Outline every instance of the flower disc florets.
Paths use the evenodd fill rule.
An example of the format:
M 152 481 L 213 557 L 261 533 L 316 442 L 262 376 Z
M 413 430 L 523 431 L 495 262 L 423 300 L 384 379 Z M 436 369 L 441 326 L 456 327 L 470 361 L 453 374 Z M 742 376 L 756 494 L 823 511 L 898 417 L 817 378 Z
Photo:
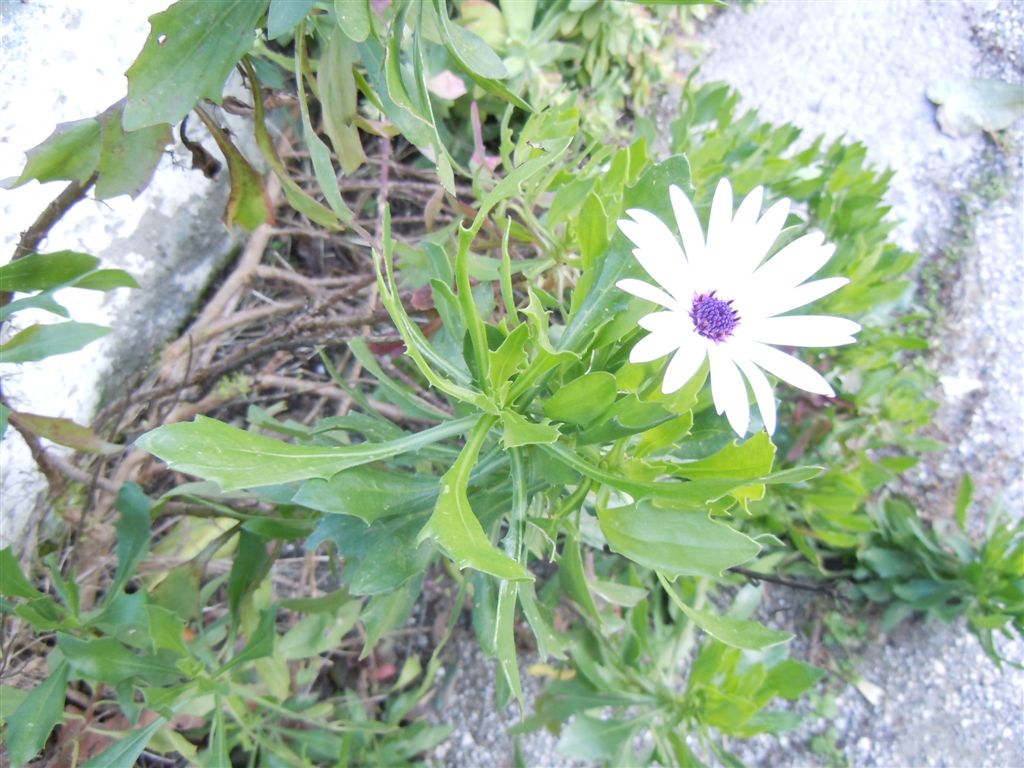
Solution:
M 714 404 L 718 413 L 725 413 L 733 429 L 742 437 L 749 428 L 749 385 L 768 433 L 776 427 L 776 408 L 772 389 L 764 371 L 806 391 L 834 397 L 832 387 L 813 368 L 775 347 L 826 347 L 852 343 L 861 326 L 849 320 L 833 316 L 784 314 L 835 291 L 849 281 L 839 276 L 804 282 L 823 267 L 834 251 L 821 233 L 811 232 L 793 241 L 767 259 L 789 213 L 789 200 L 779 200 L 761 216 L 763 188 L 756 188 L 743 200 L 734 216 L 731 185 L 723 178 L 714 195 L 706 236 L 691 202 L 677 186 L 669 189 L 678 237 L 655 214 L 639 208 L 626 211 L 631 218 L 618 221 L 619 229 L 637 246 L 632 253 L 656 285 L 633 279 L 620 280 L 618 288 L 665 308 L 642 318 L 638 323 L 650 333 L 631 349 L 630 362 L 644 363 L 672 354 L 661 388 L 665 394 L 679 390 L 708 360 Z
M 689 314 L 696 332 L 702 336 L 716 342 L 720 342 L 728 338 L 736 327 L 739 321 L 739 315 L 732 306 L 732 300 L 723 301 L 715 296 L 715 291 L 694 296 L 692 307 Z

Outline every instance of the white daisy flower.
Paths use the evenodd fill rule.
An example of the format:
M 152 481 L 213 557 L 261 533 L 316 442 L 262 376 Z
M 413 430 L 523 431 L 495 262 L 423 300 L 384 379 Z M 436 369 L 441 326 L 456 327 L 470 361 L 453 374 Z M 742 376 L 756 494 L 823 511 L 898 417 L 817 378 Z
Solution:
M 760 216 L 764 190 L 759 186 L 744 199 L 733 217 L 732 189 L 724 178 L 715 191 L 706 238 L 691 201 L 676 185 L 669 190 L 680 239 L 655 214 L 639 208 L 626 211 L 633 218 L 618 221 L 619 229 L 637 246 L 632 253 L 657 285 L 627 278 L 616 283 L 620 289 L 666 308 L 643 317 L 638 325 L 651 332 L 632 348 L 629 359 L 634 363 L 646 363 L 673 353 L 664 375 L 662 391 L 666 394 L 679 390 L 708 358 L 713 400 L 718 414 L 725 413 L 732 428 L 742 438 L 749 427 L 748 382 L 769 435 L 776 427 L 776 404 L 765 371 L 805 391 L 832 397 L 835 393 L 827 381 L 811 367 L 774 347 L 828 347 L 852 343 L 861 326 L 847 319 L 821 315 L 783 315 L 835 291 L 849 281 L 840 277 L 803 282 L 822 268 L 835 251 L 820 232 L 811 232 L 790 243 L 769 259 L 763 260 L 783 228 L 791 202 L 783 198 Z

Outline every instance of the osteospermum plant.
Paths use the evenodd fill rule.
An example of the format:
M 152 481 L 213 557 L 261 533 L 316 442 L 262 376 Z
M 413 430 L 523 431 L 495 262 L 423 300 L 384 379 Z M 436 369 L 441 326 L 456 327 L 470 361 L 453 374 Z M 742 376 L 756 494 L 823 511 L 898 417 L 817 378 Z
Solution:
M 825 315 L 787 314 L 839 289 L 849 281 L 838 276 L 806 282 L 825 265 L 835 250 L 820 232 L 809 232 L 772 254 L 772 245 L 780 238 L 791 203 L 782 198 L 762 214 L 764 190 L 758 186 L 742 201 L 734 216 L 732 188 L 727 178 L 720 180 L 713 199 L 706 238 L 692 202 L 677 185 L 668 189 L 678 235 L 654 213 L 637 207 L 626 211 L 630 218 L 618 221 L 618 227 L 635 246 L 633 255 L 656 284 L 626 277 L 616 283 L 620 289 L 663 308 L 640 319 L 639 325 L 650 332 L 632 348 L 629 358 L 632 363 L 647 363 L 670 355 L 661 390 L 667 395 L 680 389 L 708 360 L 713 401 L 717 412 L 725 415 L 732 429 L 742 438 L 750 427 L 747 385 L 751 388 L 767 433 L 772 434 L 777 426 L 774 393 L 765 372 L 805 391 L 831 397 L 835 390 L 815 369 L 777 347 L 831 347 L 853 343 L 860 326 L 849 319 Z

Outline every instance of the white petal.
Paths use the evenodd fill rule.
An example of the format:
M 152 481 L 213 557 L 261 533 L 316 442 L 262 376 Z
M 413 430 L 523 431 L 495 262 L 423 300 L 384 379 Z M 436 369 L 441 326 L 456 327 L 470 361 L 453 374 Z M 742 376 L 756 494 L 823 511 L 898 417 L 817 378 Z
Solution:
M 821 315 L 804 315 L 775 317 L 744 325 L 743 337 L 756 341 L 777 346 L 814 347 L 829 347 L 852 343 L 856 340 L 851 336 L 861 329 L 857 323 L 844 318 Z
M 718 414 L 724 411 L 732 429 L 742 438 L 746 433 L 749 425 L 749 402 L 746 388 L 736 366 L 721 346 L 709 345 L 708 352 L 712 390 L 712 395 Z
M 731 186 L 728 180 L 723 178 L 719 183 L 714 194 L 708 227 L 707 246 L 709 258 L 718 261 L 725 255 L 730 244 L 729 239 L 733 215 L 733 199 Z
M 800 285 L 788 291 L 780 291 L 770 294 L 759 295 L 752 297 L 757 313 L 761 317 L 769 317 L 801 307 L 834 292 L 849 282 L 848 278 L 838 277 L 833 277 L 814 281 Z
M 747 249 L 755 228 L 763 200 L 763 187 L 759 186 L 753 190 L 744 198 L 737 211 L 732 224 L 728 257 L 729 264 L 733 267 L 737 267 L 746 262 Z
M 616 285 L 619 289 L 638 297 L 664 306 L 670 309 L 678 309 L 678 303 L 673 297 L 656 287 L 642 281 L 630 278 L 617 281 Z
M 783 228 L 790 209 L 790 200 L 782 199 L 777 202 L 760 218 L 743 247 L 744 253 L 743 272 L 752 273 L 762 262 Z
M 665 356 L 679 347 L 679 341 L 676 336 L 662 333 L 651 333 L 635 344 L 629 355 L 629 362 L 637 364 L 650 362 Z
M 678 344 L 682 339 L 681 332 L 692 328 L 692 321 L 685 315 L 679 312 L 669 311 L 662 311 L 649 314 L 641 318 L 638 322 L 639 326 L 652 332 L 665 333 L 675 338 Z
M 766 431 L 770 435 L 774 433 L 776 426 L 776 406 L 772 387 L 761 370 L 747 359 L 740 355 L 733 355 L 733 359 L 751 385 Z
M 823 245 L 824 235 L 819 232 L 813 232 L 799 238 L 786 246 L 777 254 L 755 271 L 751 279 L 768 292 L 796 286 L 818 271 L 831 257 L 836 247 L 830 244 Z
M 686 293 L 690 286 L 689 270 L 679 242 L 668 227 L 656 215 L 641 209 L 632 209 L 628 211 L 635 221 L 625 220 L 618 221 L 619 229 L 638 247 L 632 252 L 642 266 L 658 285 L 674 296 Z
M 685 340 L 671 360 L 664 375 L 662 389 L 663 394 L 670 394 L 676 391 L 689 381 L 698 370 L 706 357 L 706 345 L 701 337 L 691 333 Z
M 669 190 L 671 201 L 686 257 L 689 263 L 695 278 L 699 275 L 705 259 L 706 248 L 703 230 L 694 208 L 690 200 L 678 186 L 672 185 Z
M 760 343 L 754 342 L 745 347 L 751 362 L 782 380 L 794 386 L 806 391 L 831 397 L 835 395 L 834 391 L 828 383 L 819 373 L 809 366 L 793 357 L 774 348 Z

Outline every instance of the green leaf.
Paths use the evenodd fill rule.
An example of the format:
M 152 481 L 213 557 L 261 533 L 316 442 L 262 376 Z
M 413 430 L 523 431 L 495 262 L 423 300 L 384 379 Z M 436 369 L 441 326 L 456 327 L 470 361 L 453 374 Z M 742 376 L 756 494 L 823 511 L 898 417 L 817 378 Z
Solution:
M 116 529 L 117 537 L 116 550 L 118 564 L 114 579 L 107 594 L 117 594 L 148 552 L 150 540 L 150 514 L 152 503 L 136 483 L 128 482 L 121 487 L 116 502 L 116 507 L 120 514 Z
M 601 371 L 585 374 L 575 379 L 557 390 L 544 404 L 543 409 L 545 414 L 554 420 L 567 422 L 575 425 L 586 426 L 594 421 L 613 404 L 617 395 L 617 387 L 615 377 L 608 372 Z
M 479 77 L 491 80 L 499 80 L 508 77 L 508 72 L 501 59 L 478 35 L 459 25 L 452 23 L 448 17 L 446 8 L 441 0 L 433 0 L 436 13 L 440 22 L 440 28 L 445 45 L 458 63 L 469 72 Z
M 545 444 L 551 444 L 556 442 L 560 435 L 559 430 L 546 419 L 541 422 L 535 422 L 514 411 L 502 411 L 501 417 L 503 428 L 503 446 L 507 449 L 528 445 Z
M 361 600 L 351 599 L 331 613 L 316 613 L 302 618 L 282 636 L 274 652 L 275 657 L 287 660 L 296 660 L 307 659 L 337 648 L 343 636 L 351 630 L 359 619 L 362 606 Z
M 598 508 L 600 526 L 611 549 L 646 567 L 650 567 L 672 576 L 704 576 L 718 579 L 723 571 L 753 559 L 760 550 L 760 546 L 751 538 L 725 525 L 711 520 L 706 512 L 662 509 L 657 508 L 648 502 L 644 502 L 607 509 Z
M 967 514 L 973 495 L 973 480 L 969 474 L 965 474 L 963 477 L 957 492 L 955 503 L 955 519 L 958 526 L 962 531 L 966 531 L 966 524 Z
M 181 673 L 176 666 L 154 655 L 136 655 L 117 640 L 111 637 L 82 640 L 63 633 L 57 633 L 57 646 L 70 664 L 71 676 L 75 679 L 83 679 L 115 685 L 123 681 L 138 677 L 153 683 L 176 682 L 181 679 Z
M 120 269 L 101 269 L 90 273 L 75 282 L 73 287 L 84 289 L 106 291 L 121 287 L 138 288 L 139 284 L 129 273 Z
M 522 712 L 526 712 L 516 651 L 515 626 L 515 609 L 517 601 L 517 584 L 510 581 L 502 581 L 498 587 L 494 644 L 498 662 L 506 683 L 519 704 Z
M 365 628 L 366 634 L 360 658 L 366 658 L 384 634 L 399 628 L 405 624 L 420 593 L 421 579 L 415 579 L 408 582 L 394 591 L 376 596 L 370 599 L 361 617 Z
M 190 655 L 189 650 L 184 641 L 184 634 L 185 626 L 177 615 L 173 612 L 157 605 L 149 604 L 145 606 L 154 650 L 168 650 L 177 655 L 184 657 Z
M 52 134 L 40 144 L 27 152 L 26 166 L 12 186 L 17 187 L 33 179 L 43 183 L 55 180 L 63 180 L 83 182 L 96 170 L 100 155 L 101 135 L 101 125 L 95 117 L 82 120 L 58 124 Z
M 123 120 L 125 130 L 134 130 L 162 123 L 175 124 L 183 118 L 201 98 L 208 98 L 219 104 L 224 83 L 233 68 L 254 43 L 256 26 L 267 7 L 267 0 L 225 0 L 221 3 L 202 0 L 180 0 L 167 10 L 150 18 L 151 32 L 140 54 L 126 73 L 128 80 L 128 98 Z
M 18 708 L 25 699 L 29 692 L 10 685 L 0 684 L 0 727 L 4 726 L 13 712 Z
M 769 473 L 773 463 L 776 449 L 766 432 L 760 432 L 743 442 L 735 440 L 713 455 L 702 459 L 671 464 L 671 472 L 675 475 L 692 479 L 708 477 L 735 477 L 743 479 L 757 478 Z
M 689 481 L 664 480 L 660 481 L 632 480 L 620 473 L 611 473 L 591 464 L 565 445 L 558 443 L 553 445 L 541 445 L 541 449 L 565 465 L 596 481 L 630 494 L 635 499 L 650 499 L 671 507 L 701 510 L 705 509 L 707 502 L 720 498 L 736 488 L 749 484 L 737 478 L 712 478 Z
M 659 574 L 663 586 L 676 605 L 698 626 L 715 639 L 729 646 L 745 650 L 758 651 L 787 642 L 794 637 L 791 633 L 771 629 L 758 622 L 746 619 L 740 619 L 718 615 L 708 611 L 691 607 L 680 598 L 671 584 L 667 583 Z
M 0 595 L 7 597 L 21 597 L 31 599 L 44 597 L 43 593 L 37 590 L 21 571 L 20 563 L 13 553 L 12 548 L 8 546 L 0 550 Z
M 244 663 L 269 656 L 274 652 L 276 606 L 261 612 L 259 621 L 246 646 L 237 654 L 217 671 L 216 676 L 222 675 L 228 671 Z
M 0 404 L 0 439 L 2 439 L 6 433 L 10 414 L 10 410 L 6 405 Z
M 202 109 L 197 109 L 197 114 L 210 132 L 227 161 L 231 185 L 223 220 L 226 226 L 230 228 L 235 221 L 250 232 L 263 223 L 273 221 L 274 213 L 263 183 L 263 177 L 248 161 L 229 138 L 224 130 Z
M 102 439 L 91 429 L 67 419 L 13 411 L 10 416 L 12 422 L 38 436 L 79 451 L 103 455 L 114 455 L 124 450 L 124 446 L 110 443 Z
M 479 418 L 466 444 L 453 465 L 441 478 L 441 492 L 432 515 L 418 536 L 417 543 L 432 538 L 460 569 L 470 567 L 502 579 L 517 580 L 532 580 L 532 576 L 517 562 L 496 548 L 488 538 L 470 505 L 467 495 L 469 477 L 490 427 L 495 421 L 494 417 L 484 415 Z
M 290 173 L 277 155 L 273 142 L 269 134 L 265 121 L 263 100 L 255 98 L 253 121 L 256 143 L 267 163 L 280 181 L 289 204 L 312 221 L 329 230 L 339 230 L 343 228 L 343 224 L 333 212 L 312 197 L 291 177 Z M 248 59 L 243 59 L 243 67 L 251 83 L 254 91 L 261 92 L 261 85 L 254 66 Z
M 8 757 L 12 765 L 19 766 L 24 765 L 34 758 L 45 744 L 53 728 L 64 720 L 65 698 L 69 673 L 69 664 L 62 660 L 44 681 L 34 688 L 11 715 L 7 723 L 7 749 Z
M 374 595 L 395 590 L 424 571 L 432 556 L 431 547 L 420 547 L 416 541 L 416 535 L 423 524 L 425 513 L 392 517 L 380 520 L 367 527 L 361 520 L 345 515 L 328 515 L 321 520 L 305 544 L 306 550 L 311 550 L 324 540 L 334 541 L 339 556 L 345 559 L 347 584 L 351 593 L 357 595 Z
M 101 200 L 126 194 L 136 198 L 149 183 L 167 146 L 174 143 L 170 125 L 163 123 L 153 125 L 134 131 L 125 131 L 122 126 L 124 103 L 123 99 L 98 117 L 102 127 L 102 133 L 98 166 L 98 176 L 95 189 L 96 197 Z
M 502 72 L 501 77 L 507 77 L 507 72 L 501 60 L 487 45 L 481 38 L 464 28 L 449 21 L 443 0 L 435 0 L 430 6 L 423 4 L 433 12 L 440 30 L 443 43 L 460 67 L 481 87 L 527 112 L 533 111 L 530 105 L 497 79 L 480 74 L 473 66 L 479 66 L 496 74 Z
M 53 298 L 53 291 L 45 291 L 24 298 L 13 301 L 0 308 L 0 322 L 6 321 L 8 317 L 22 310 L 35 308 L 50 312 L 65 318 L 71 317 L 69 311 Z
M 244 529 L 239 532 L 237 547 L 228 577 L 227 588 L 228 607 L 233 627 L 237 621 L 239 611 L 243 598 L 257 587 L 266 573 L 270 560 L 267 550 L 267 541 L 258 535 Z
M 825 674 L 824 670 L 794 659 L 785 659 L 769 669 L 756 697 L 758 701 L 767 704 L 772 697 L 779 697 L 792 701 L 797 699 L 808 689 L 817 683 Z
M 340 28 L 348 38 L 357 43 L 363 41 L 369 36 L 372 29 L 372 23 L 371 16 L 373 12 L 370 7 L 369 0 L 334 0 L 334 5 Z
M 581 433 L 577 441 L 580 446 L 597 443 L 601 444 L 624 437 L 645 432 L 676 418 L 675 414 L 669 411 L 660 403 L 643 401 L 632 393 L 621 398 L 603 413 L 598 421 Z
M 142 436 L 135 445 L 165 460 L 174 469 L 215 481 L 226 491 L 280 484 L 312 478 L 329 478 L 340 471 L 415 450 L 443 439 L 464 433 L 475 417 L 459 419 L 391 441 L 333 448 L 295 445 L 245 431 L 200 415 L 194 421 L 165 425 Z
M 581 209 L 577 226 L 581 260 L 583 269 L 588 269 L 592 267 L 596 260 L 604 251 L 608 243 L 608 226 L 607 215 L 599 197 L 596 193 L 591 193 L 585 200 Z
M 317 77 L 324 129 L 330 139 L 343 171 L 347 175 L 354 173 L 366 159 L 355 120 L 358 114 L 358 93 L 352 67 L 358 62 L 358 50 L 341 28 L 337 28 L 332 33 L 326 49 L 320 59 Z
M 204 759 L 202 765 L 206 768 L 220 768 L 231 765 L 226 736 L 226 729 L 221 695 L 214 695 L 214 705 L 208 742 L 209 744 L 207 752 L 203 754 Z
M 314 130 L 311 123 L 304 85 L 304 72 L 308 67 L 304 31 L 304 27 L 300 24 L 299 35 L 295 41 L 294 72 L 296 81 L 299 85 L 298 97 L 304 136 L 317 182 L 329 206 L 342 222 L 349 222 L 354 218 L 354 214 L 343 200 L 337 183 L 337 174 L 332 161 L 330 151 Z
M 616 758 L 620 757 L 629 746 L 639 725 L 635 720 L 602 719 L 586 714 L 577 714 L 563 731 L 555 750 L 564 755 L 586 761 L 616 763 Z
M 130 733 L 103 752 L 85 763 L 81 768 L 135 768 L 138 759 L 157 731 L 165 725 L 167 721 L 164 717 L 158 717 L 148 725 Z
M 37 361 L 49 357 L 76 351 L 108 333 L 111 329 L 99 325 L 71 321 L 48 325 L 33 325 L 21 331 L 0 347 L 0 363 L 20 363 Z
M 65 250 L 48 254 L 33 253 L 0 267 L 0 292 L 25 292 L 50 289 L 72 284 L 94 270 L 99 263 L 99 259 L 87 254 Z
M 272 40 L 291 32 L 299 22 L 305 18 L 314 4 L 316 0 L 271 0 L 267 20 L 267 37 Z
M 1007 129 L 1024 114 L 1024 86 L 1020 83 L 1011 83 L 993 79 L 961 78 L 940 80 L 927 88 L 927 98 L 938 105 L 937 119 L 942 130 L 951 136 L 960 137 L 981 131 L 992 132 Z
M 406 515 L 430 509 L 435 503 L 440 487 L 437 478 L 406 474 L 369 467 L 359 467 L 339 472 L 328 480 L 316 479 L 305 482 L 293 498 L 294 503 L 316 510 L 333 514 L 351 515 L 359 518 L 369 524 L 381 518 L 397 515 Z

